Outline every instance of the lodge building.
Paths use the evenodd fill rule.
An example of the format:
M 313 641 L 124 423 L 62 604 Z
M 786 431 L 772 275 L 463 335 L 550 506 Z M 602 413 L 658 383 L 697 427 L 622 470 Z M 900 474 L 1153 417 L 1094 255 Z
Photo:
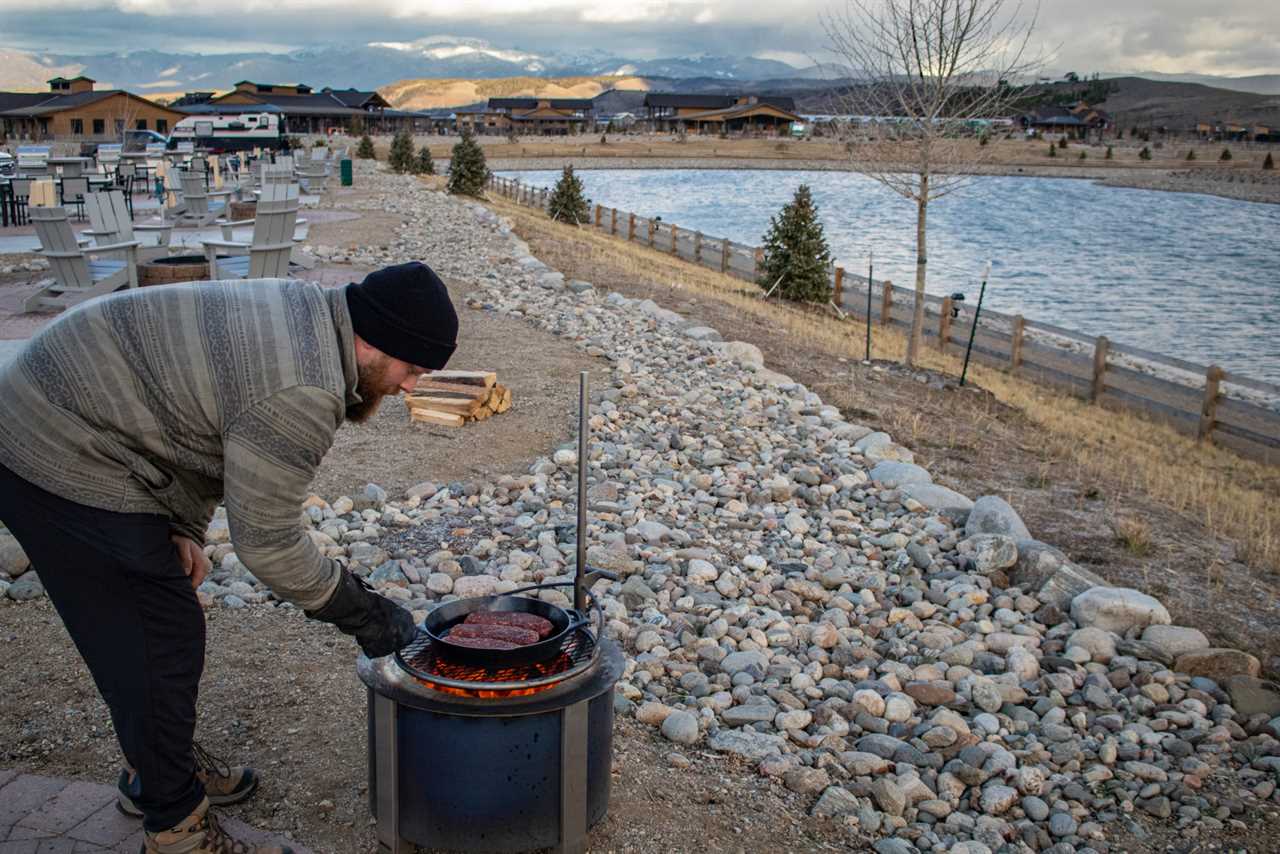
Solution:
M 97 142 L 119 141 L 125 130 L 152 130 L 165 135 L 184 114 L 123 90 L 96 90 L 94 79 L 84 76 L 72 78 L 56 77 L 48 81 L 50 91 L 38 93 L 0 92 L 0 135 L 5 139 L 36 142 L 69 139 Z

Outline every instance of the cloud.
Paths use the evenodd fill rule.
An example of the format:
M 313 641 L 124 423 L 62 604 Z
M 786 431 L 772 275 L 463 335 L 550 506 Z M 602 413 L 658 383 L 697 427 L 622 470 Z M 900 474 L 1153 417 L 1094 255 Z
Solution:
M 232 52 L 252 49 L 243 21 L 252 19 L 252 44 L 295 48 L 321 44 L 362 44 L 373 41 L 408 42 L 441 30 L 485 39 L 506 50 L 578 52 L 590 47 L 637 59 L 707 52 L 731 55 L 769 55 L 796 64 L 830 60 L 818 16 L 841 5 L 810 0 L 771 4 L 744 0 L 362 0 L 356 13 L 348 0 L 227 0 L 197 5 L 183 0 L 0 0 L 0 28 L 8 45 L 64 52 L 104 52 L 146 47 L 172 51 Z M 1080 72 L 1144 70 L 1236 74 L 1280 72 L 1280 17 L 1274 13 L 1274 0 L 1169 0 L 1117 2 L 1113 0 L 1042 0 L 1036 39 L 1055 53 L 1054 69 Z M 67 26 L 67 14 L 75 12 L 75 26 Z

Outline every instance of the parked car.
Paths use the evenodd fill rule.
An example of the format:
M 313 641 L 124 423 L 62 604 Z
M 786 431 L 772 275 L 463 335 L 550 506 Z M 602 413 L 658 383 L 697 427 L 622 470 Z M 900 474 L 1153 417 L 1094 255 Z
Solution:
M 0 151 L 0 175 L 13 175 L 16 170 L 16 162 L 14 157 L 6 151 Z
M 154 131 L 148 130 L 138 130 L 126 130 L 122 140 L 124 152 L 141 152 L 146 150 L 148 145 L 159 144 L 169 146 L 170 138 Z

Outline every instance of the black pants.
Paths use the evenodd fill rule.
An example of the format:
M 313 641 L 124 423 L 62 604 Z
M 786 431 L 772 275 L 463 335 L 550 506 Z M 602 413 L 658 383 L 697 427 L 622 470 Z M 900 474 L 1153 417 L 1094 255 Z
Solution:
M 43 490 L 0 465 L 0 518 L 21 543 L 109 708 L 117 737 L 127 761 L 137 770 L 141 794 L 132 799 L 145 814 L 144 827 L 151 832 L 171 828 L 194 811 L 205 795 L 196 775 L 192 750 L 198 685 L 205 657 L 205 625 L 202 611 L 170 537 L 167 518 L 161 515 L 111 512 L 77 504 Z

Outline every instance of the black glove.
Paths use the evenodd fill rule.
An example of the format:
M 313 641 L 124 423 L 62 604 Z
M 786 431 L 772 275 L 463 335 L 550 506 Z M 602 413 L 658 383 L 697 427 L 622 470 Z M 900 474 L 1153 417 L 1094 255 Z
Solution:
M 344 633 L 354 636 L 367 657 L 374 658 L 385 656 L 403 648 L 416 638 L 417 629 L 410 613 L 390 600 L 375 593 L 365 580 L 346 570 L 342 570 L 339 582 L 329 601 L 319 609 L 305 612 L 309 617 L 332 624 Z

